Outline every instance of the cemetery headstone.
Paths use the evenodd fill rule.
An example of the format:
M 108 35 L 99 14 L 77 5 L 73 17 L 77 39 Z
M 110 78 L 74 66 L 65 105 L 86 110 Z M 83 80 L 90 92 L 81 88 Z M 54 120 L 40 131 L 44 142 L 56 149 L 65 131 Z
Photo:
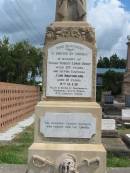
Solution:
M 126 121 L 130 121 L 130 109 L 122 109 L 122 120 Z
M 102 104 L 107 104 L 112 105 L 114 102 L 114 98 L 111 94 L 111 92 L 104 92 L 102 95 Z
M 130 128 L 130 122 L 124 122 L 123 124 L 126 128 Z
M 107 104 L 113 104 L 114 98 L 112 95 L 105 95 L 104 98 L 104 103 Z
M 86 11 L 86 0 L 74 0 L 76 1 L 65 0 L 67 1 L 57 0 L 56 17 L 56 21 L 47 28 L 44 47 L 44 86 L 43 101 L 39 102 L 36 108 L 35 115 L 36 113 L 35 128 L 35 141 L 29 149 L 28 164 L 27 173 L 30 169 L 34 173 L 38 172 L 51 173 L 51 172 L 58 173 L 77 173 L 75 172 L 84 173 L 106 173 L 106 152 L 104 147 L 101 143 L 101 121 L 102 111 L 100 106 L 96 102 L 96 51 L 95 30 L 85 21 Z
M 116 130 L 116 121 L 113 119 L 102 119 L 102 130 L 111 131 L 112 129 L 112 131 Z
M 118 133 L 116 129 L 116 123 L 115 119 L 102 119 L 102 137 L 111 137 L 115 138 L 113 137 L 117 138 L 118 137 Z
M 130 95 L 126 95 L 125 98 L 125 106 L 130 108 Z

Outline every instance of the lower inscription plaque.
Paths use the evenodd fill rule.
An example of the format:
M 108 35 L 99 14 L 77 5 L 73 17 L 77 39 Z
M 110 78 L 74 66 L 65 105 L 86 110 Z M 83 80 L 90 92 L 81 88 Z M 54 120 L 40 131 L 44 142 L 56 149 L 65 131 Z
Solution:
M 58 138 L 84 138 L 88 139 L 92 138 L 92 136 L 96 134 L 96 120 L 92 115 L 91 113 L 56 113 L 48 112 L 44 114 L 46 115 L 42 117 L 40 121 L 40 132 L 45 136 L 43 137 Z

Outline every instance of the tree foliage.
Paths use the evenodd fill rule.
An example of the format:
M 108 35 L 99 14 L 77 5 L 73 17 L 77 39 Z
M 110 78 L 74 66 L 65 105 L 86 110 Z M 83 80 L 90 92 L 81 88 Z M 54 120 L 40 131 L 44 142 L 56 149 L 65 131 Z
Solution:
M 122 87 L 123 75 L 122 73 L 118 73 L 110 70 L 106 72 L 103 76 L 103 90 L 106 91 L 112 91 L 112 93 L 113 95 L 117 95 L 121 93 Z
M 110 58 L 106 57 L 101 58 L 103 57 L 101 57 L 99 58 L 97 66 L 99 68 L 126 68 L 126 60 L 125 59 L 121 59 L 115 54 L 113 54 Z
M 33 83 L 35 83 L 35 77 L 41 73 L 42 59 L 42 54 L 41 50 L 36 48 L 31 45 L 26 41 L 24 41 L 11 45 L 8 38 L 4 37 L 4 39 L 2 40 L 0 40 L 0 81 L 4 82 L 8 82 L 21 83 L 26 84 L 30 82 Z M 29 81 L 28 77 L 30 73 L 30 81 Z

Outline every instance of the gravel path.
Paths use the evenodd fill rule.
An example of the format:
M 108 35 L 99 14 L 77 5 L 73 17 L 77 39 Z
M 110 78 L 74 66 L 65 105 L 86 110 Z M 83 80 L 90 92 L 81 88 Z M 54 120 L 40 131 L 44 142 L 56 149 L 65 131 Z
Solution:
M 9 142 L 13 139 L 14 139 L 17 134 L 21 133 L 24 129 L 32 124 L 33 124 L 34 120 L 34 115 L 31 116 L 27 118 L 22 121 L 18 122 L 14 127 L 12 127 L 6 131 L 2 133 L 0 133 L 0 142 Z

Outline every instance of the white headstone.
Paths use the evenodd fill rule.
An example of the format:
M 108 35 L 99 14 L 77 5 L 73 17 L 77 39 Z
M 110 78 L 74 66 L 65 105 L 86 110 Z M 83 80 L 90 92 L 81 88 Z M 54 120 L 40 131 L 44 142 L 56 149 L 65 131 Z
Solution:
M 130 109 L 122 109 L 122 120 L 130 120 Z
M 92 49 L 82 44 L 71 42 L 63 42 L 55 45 L 48 49 L 47 70 L 47 79 L 46 96 L 55 97 L 88 97 L 88 98 L 92 97 Z
M 130 140 L 130 134 L 126 134 L 126 135 Z
M 112 131 L 111 130 L 113 131 L 116 130 L 116 123 L 114 119 L 102 119 L 102 130 L 106 131 L 104 130 L 108 131 Z
M 46 115 L 42 117 L 40 121 L 40 132 L 45 136 L 43 137 L 58 138 L 84 138 L 88 139 L 92 138 L 92 136 L 96 134 L 96 120 L 92 115 L 91 113 L 56 113 L 48 112 L 44 114 Z

